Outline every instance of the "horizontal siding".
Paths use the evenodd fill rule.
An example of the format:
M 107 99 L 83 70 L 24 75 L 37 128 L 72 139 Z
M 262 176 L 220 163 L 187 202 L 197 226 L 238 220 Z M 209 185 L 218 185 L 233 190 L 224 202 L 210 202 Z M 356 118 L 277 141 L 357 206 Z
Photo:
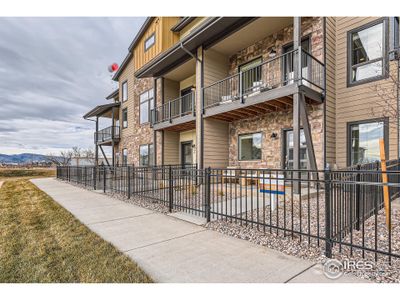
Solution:
M 164 141 L 163 148 L 164 160 L 164 164 L 179 164 L 179 132 L 164 131 Z
M 204 86 L 206 87 L 222 79 L 226 78 L 229 74 L 229 62 L 227 57 L 215 51 L 211 50 L 207 50 L 204 54 Z
M 327 17 L 326 20 L 326 143 L 326 162 L 332 165 L 336 163 L 335 147 L 336 137 L 335 130 L 336 108 L 335 104 L 336 94 L 336 89 L 335 85 L 336 81 L 335 74 L 336 60 L 335 62 L 336 46 L 336 37 L 335 33 L 336 29 L 336 23 L 335 18 L 331 17 Z
M 382 112 L 382 100 L 373 89 L 378 85 L 385 87 L 390 87 L 391 83 L 387 80 L 381 80 L 352 87 L 347 87 L 347 32 L 377 19 L 376 17 L 344 17 L 342 18 L 336 18 L 336 159 L 339 167 L 344 167 L 347 163 L 347 144 L 348 140 L 347 133 L 347 126 L 348 122 L 366 120 L 380 117 L 387 116 L 387 113 Z M 394 159 L 397 155 L 398 142 L 397 137 L 396 120 L 391 118 L 389 121 L 389 159 Z M 391 64 L 391 71 L 395 71 L 395 66 Z
M 227 123 L 210 119 L 204 119 L 204 166 L 209 167 L 224 168 L 228 166 L 229 162 L 229 124 Z

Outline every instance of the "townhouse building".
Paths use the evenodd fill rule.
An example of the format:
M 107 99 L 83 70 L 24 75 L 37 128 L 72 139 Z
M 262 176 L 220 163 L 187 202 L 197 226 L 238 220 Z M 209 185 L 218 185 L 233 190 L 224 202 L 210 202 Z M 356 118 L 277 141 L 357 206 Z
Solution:
M 387 159 L 399 158 L 398 88 L 396 84 L 399 73 L 399 17 L 148 17 L 131 44 L 127 55 L 112 79 L 119 83 L 119 88 L 107 97 L 109 102 L 96 107 L 83 117 L 96 119 L 95 143 L 97 157 L 104 154 L 104 145 L 112 148 L 111 165 L 131 164 L 138 165 L 197 164 L 200 168 L 211 167 L 322 169 L 328 165 L 341 167 L 379 160 L 379 139 L 384 138 Z M 110 127 L 99 128 L 99 118 L 110 118 Z

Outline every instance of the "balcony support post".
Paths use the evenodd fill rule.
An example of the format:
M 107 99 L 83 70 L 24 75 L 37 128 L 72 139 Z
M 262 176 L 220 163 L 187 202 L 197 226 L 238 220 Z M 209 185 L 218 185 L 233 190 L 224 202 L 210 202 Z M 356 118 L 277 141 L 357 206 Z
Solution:
M 300 101 L 300 110 L 301 122 L 303 126 L 304 133 L 306 142 L 308 158 L 309 169 L 313 170 L 317 170 L 317 166 L 316 161 L 311 132 L 311 128 L 310 126 L 306 108 L 306 105 L 304 93 L 301 93 Z
M 112 119 L 111 134 L 112 152 L 112 165 L 114 168 L 115 164 L 115 143 L 114 139 L 115 135 L 115 128 L 114 123 L 115 125 L 114 112 L 114 107 L 112 107 Z
M 195 75 L 196 81 L 196 90 L 194 95 L 195 99 L 196 123 L 196 159 L 198 168 L 202 169 L 204 163 L 203 159 L 204 157 L 203 153 L 204 149 L 203 143 L 204 139 L 204 122 L 203 118 L 204 110 L 204 94 L 203 90 L 204 84 L 204 51 L 201 45 L 197 50 L 196 55 L 196 71 Z
M 293 168 L 295 171 L 293 174 L 293 192 L 297 195 L 300 191 L 300 183 L 301 175 L 298 171 L 300 168 L 300 98 L 299 87 L 297 84 L 297 90 L 293 96 Z M 293 40 L 294 56 L 296 59 L 293 66 L 294 68 L 294 72 L 295 80 L 299 78 L 298 75 L 300 71 L 299 69 L 299 65 L 296 60 L 300 60 L 299 53 L 295 50 L 298 50 L 301 44 L 301 17 L 294 17 Z
M 98 141 L 97 143 L 98 138 L 99 122 L 99 118 L 100 117 L 96 116 L 96 121 L 95 138 L 95 165 L 97 168 L 98 164 L 99 153 L 98 148 Z

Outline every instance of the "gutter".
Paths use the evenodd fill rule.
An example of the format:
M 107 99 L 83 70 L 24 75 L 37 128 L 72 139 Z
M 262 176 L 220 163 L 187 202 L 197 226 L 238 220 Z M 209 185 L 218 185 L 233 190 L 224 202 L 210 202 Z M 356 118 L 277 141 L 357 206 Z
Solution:
M 186 48 L 184 47 L 182 42 L 178 45 L 180 45 L 180 48 L 193 58 L 199 62 L 201 62 L 201 60 Z

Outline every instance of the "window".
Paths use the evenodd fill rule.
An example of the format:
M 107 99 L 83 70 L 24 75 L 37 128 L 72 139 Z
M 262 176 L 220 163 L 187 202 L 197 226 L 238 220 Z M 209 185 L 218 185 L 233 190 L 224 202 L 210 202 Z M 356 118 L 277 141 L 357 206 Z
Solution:
M 140 145 L 139 152 L 139 162 L 140 166 L 146 166 L 153 165 L 154 157 L 154 155 L 153 144 L 148 144 L 144 145 Z
M 143 124 L 149 122 L 151 110 L 155 109 L 154 108 L 154 104 L 153 89 L 150 89 L 140 95 L 140 124 Z
M 399 48 L 399 39 L 400 35 L 399 30 L 399 17 L 391 17 L 390 20 L 390 25 L 389 23 L 390 30 L 389 47 L 389 51 L 391 51 L 390 56 L 390 60 L 392 60 L 396 58 L 394 53 L 392 52 L 395 50 Z
M 127 108 L 126 108 L 122 110 L 122 122 L 123 128 L 127 128 L 128 126 L 128 115 Z
M 260 160 L 261 159 L 262 135 L 261 133 L 253 133 L 251 134 L 239 135 L 239 160 L 244 161 L 256 160 Z
M 382 120 L 376 120 L 360 122 L 349 123 L 348 128 L 349 150 L 348 161 L 348 165 L 354 165 L 368 163 L 380 160 L 380 154 L 379 139 L 384 138 L 386 144 L 388 143 L 387 137 L 388 135 L 386 122 L 383 118 Z M 385 149 L 388 154 L 388 147 L 386 146 Z
M 146 51 L 150 48 L 155 44 L 155 33 L 151 33 L 153 34 L 145 40 L 144 46 L 144 50 Z
M 122 165 L 127 165 L 128 159 L 128 152 L 126 148 L 124 148 L 122 152 Z
M 294 147 L 293 134 L 293 130 L 291 129 L 289 130 L 285 130 L 284 141 L 284 167 L 288 169 L 293 169 L 293 163 L 294 153 L 293 149 Z M 302 128 L 300 131 L 300 169 L 307 169 L 308 164 L 308 160 L 306 142 L 305 138 L 304 131 Z
M 123 103 L 125 101 L 127 101 L 128 97 L 128 86 L 127 81 L 126 81 L 122 83 L 122 99 Z
M 239 67 L 239 72 L 243 72 L 242 79 L 242 85 L 243 93 L 249 92 L 253 92 L 253 88 L 256 88 L 262 85 L 261 80 L 261 75 L 262 67 L 259 65 L 263 62 L 261 57 L 251 61 L 240 66 Z
M 348 37 L 348 43 L 349 51 L 348 60 L 349 68 L 348 81 L 349 85 L 357 83 L 361 83 L 379 79 L 385 76 L 386 50 L 386 40 L 385 36 L 386 30 L 386 19 L 373 23 L 363 27 L 349 32 Z

